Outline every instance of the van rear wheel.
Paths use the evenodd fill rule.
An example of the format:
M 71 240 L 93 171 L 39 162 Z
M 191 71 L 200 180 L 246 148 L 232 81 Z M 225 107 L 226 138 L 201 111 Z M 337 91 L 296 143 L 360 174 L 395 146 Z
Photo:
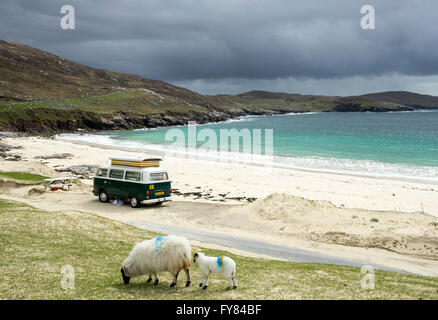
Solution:
M 130 203 L 131 207 L 136 208 L 138 208 L 140 205 L 141 203 L 142 202 L 137 199 L 139 198 L 133 197 L 130 199 Z
M 104 192 L 106 191 L 102 190 L 99 193 L 99 200 L 104 203 L 108 202 L 108 195 Z

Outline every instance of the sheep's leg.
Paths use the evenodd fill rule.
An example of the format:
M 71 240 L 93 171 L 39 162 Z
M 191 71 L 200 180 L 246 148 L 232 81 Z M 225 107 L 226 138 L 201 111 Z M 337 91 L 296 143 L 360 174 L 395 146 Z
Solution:
M 234 274 L 232 274 L 233 288 L 234 289 L 238 288 L 237 287 L 237 281 Z
M 153 274 L 149 273 L 149 278 L 147 279 L 147 283 L 151 282 L 152 280 L 152 275 Z
M 202 287 L 203 285 L 204 280 L 206 276 L 203 272 L 201 275 L 201 277 L 199 287 Z
M 157 274 L 158 273 L 154 273 L 154 279 L 155 277 L 154 285 L 158 285 L 159 281 Z
M 176 286 L 177 280 L 179 273 L 179 271 L 178 271 L 174 274 L 173 281 L 170 286 L 171 287 L 172 287 Z
M 233 276 L 231 275 L 228 279 L 227 289 L 230 289 L 231 288 L 231 284 L 233 280 Z
M 191 282 L 190 276 L 189 269 L 185 269 L 186 275 L 186 280 L 187 278 L 186 283 L 185 287 L 186 285 L 186 287 L 190 286 Z
M 205 280 L 203 288 L 204 290 L 207 289 L 208 285 L 208 273 L 205 278 L 207 280 Z

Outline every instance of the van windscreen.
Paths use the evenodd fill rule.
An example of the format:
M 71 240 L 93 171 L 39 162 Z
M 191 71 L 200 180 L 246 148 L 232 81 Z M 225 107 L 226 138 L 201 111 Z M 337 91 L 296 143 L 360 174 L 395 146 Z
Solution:
M 161 172 L 157 173 L 150 173 L 150 180 L 153 181 L 161 181 L 168 180 L 168 176 L 167 172 Z
M 108 173 L 108 169 L 103 169 L 101 168 L 97 171 L 96 176 L 102 177 L 106 177 Z

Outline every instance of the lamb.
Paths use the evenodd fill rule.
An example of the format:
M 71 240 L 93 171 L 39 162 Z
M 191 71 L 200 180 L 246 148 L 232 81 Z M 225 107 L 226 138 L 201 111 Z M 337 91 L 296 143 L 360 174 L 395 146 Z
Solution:
M 227 289 L 231 289 L 231 283 L 233 283 L 233 289 L 237 289 L 237 282 L 235 277 L 236 273 L 236 266 L 235 261 L 228 257 L 212 257 L 204 255 L 203 253 L 197 252 L 194 256 L 194 262 L 198 263 L 202 273 L 200 282 L 199 287 L 203 287 L 203 289 L 207 289 L 208 285 L 208 277 L 210 273 L 218 273 L 228 278 L 228 282 Z
M 191 256 L 191 248 L 190 244 L 186 238 L 173 235 L 167 236 L 161 236 L 148 240 L 143 241 L 136 244 L 131 251 L 128 257 L 122 264 L 121 272 L 124 283 L 129 284 L 130 278 L 147 274 L 149 275 L 147 282 L 151 282 L 153 273 L 155 280 L 154 285 L 159 284 L 157 273 L 163 271 L 169 271 L 173 276 L 173 280 L 170 287 L 175 287 L 179 272 L 184 268 L 186 275 L 186 288 L 191 284 L 189 271 Z

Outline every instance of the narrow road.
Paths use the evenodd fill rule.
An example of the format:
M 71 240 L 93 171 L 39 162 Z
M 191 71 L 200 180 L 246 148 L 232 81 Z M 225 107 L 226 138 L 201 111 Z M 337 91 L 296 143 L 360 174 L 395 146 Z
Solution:
M 376 269 L 401 273 L 410 273 L 404 270 L 373 264 L 366 261 L 355 260 L 335 257 L 307 250 L 299 249 L 291 247 L 273 244 L 261 241 L 240 237 L 207 232 L 167 225 L 148 222 L 132 221 L 127 221 L 128 224 L 150 231 L 159 233 L 172 234 L 183 236 L 190 240 L 214 244 L 237 249 L 253 253 L 260 254 L 295 262 L 301 262 L 318 263 L 361 267 L 365 265 L 371 265 Z

